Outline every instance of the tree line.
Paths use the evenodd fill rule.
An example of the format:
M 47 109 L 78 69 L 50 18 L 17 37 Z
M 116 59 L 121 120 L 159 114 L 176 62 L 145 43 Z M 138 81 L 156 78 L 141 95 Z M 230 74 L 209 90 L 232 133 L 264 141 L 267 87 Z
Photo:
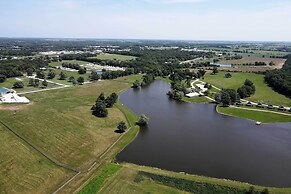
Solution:
M 289 97 L 290 99 L 291 95 L 291 55 L 288 55 L 287 60 L 284 65 L 282 69 L 278 70 L 279 69 L 268 71 L 266 72 L 265 76 L 265 80 L 268 84 L 271 87 L 276 91 L 280 93 Z

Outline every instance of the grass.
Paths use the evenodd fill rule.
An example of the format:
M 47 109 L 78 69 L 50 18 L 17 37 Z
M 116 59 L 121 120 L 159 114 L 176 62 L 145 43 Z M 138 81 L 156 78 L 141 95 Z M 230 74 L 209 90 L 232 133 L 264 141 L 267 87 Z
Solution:
M 192 183 L 189 185 L 198 185 L 198 189 L 200 185 L 203 185 L 199 188 L 204 190 L 203 192 L 199 192 L 199 190 L 191 191 L 190 193 L 218 193 L 219 189 L 229 189 L 233 191 L 242 190 L 248 190 L 251 185 L 246 183 L 222 179 L 211 178 L 207 177 L 174 172 L 143 166 L 139 166 L 134 164 L 124 163 L 122 168 L 114 175 L 109 178 L 102 187 L 99 193 L 134 193 L 138 194 L 149 193 L 189 193 L 184 191 L 187 185 L 178 185 L 173 186 L 169 180 L 178 179 L 178 183 L 181 181 L 182 184 L 184 181 Z M 291 188 L 268 188 L 270 193 L 279 194 L 286 194 L 291 192 Z M 137 182 L 138 176 L 140 171 L 148 173 L 153 174 L 153 178 L 144 177 Z M 254 186 L 256 191 L 262 191 L 265 187 L 258 186 Z M 159 181 L 154 177 L 159 177 L 162 176 L 166 182 Z M 215 190 L 215 192 L 211 192 L 210 188 Z M 232 191 L 227 193 L 233 193 Z
M 251 120 L 258 121 L 264 123 L 286 122 L 291 122 L 291 116 L 286 116 L 274 113 L 260 112 L 256 111 L 246 110 L 228 107 L 227 108 L 225 107 L 218 106 L 217 109 L 219 113 L 221 113 L 232 116 L 249 119 Z
M 249 58 L 249 56 L 245 56 L 241 59 L 233 60 L 222 60 L 217 63 L 228 64 L 234 64 L 238 65 L 247 63 L 251 63 L 254 64 L 256 62 L 264 62 L 268 65 L 270 62 L 274 62 L 279 68 L 279 66 L 282 67 L 282 66 L 286 60 L 287 59 L 274 58 L 262 57 L 256 56 L 252 56 L 252 54 Z
M 88 62 L 77 60 L 62 60 L 64 61 L 57 62 L 53 62 L 49 63 L 49 66 L 54 67 L 60 66 L 64 63 L 70 63 L 75 64 L 84 65 L 88 64 Z
M 28 106 L 22 105 L 16 107 L 8 106 L 0 112 L 0 118 L 36 145 L 42 148 L 48 153 L 63 163 L 67 164 L 76 168 L 81 169 L 87 168 L 93 163 L 97 156 L 104 152 L 107 147 L 117 140 L 120 135 L 113 132 L 119 122 L 126 119 L 120 110 L 115 106 L 109 109 L 109 116 L 106 118 L 98 118 L 92 115 L 90 110 L 98 95 L 102 92 L 108 95 L 113 92 L 119 92 L 129 87 L 130 84 L 121 82 L 111 81 L 103 81 L 95 83 L 59 90 L 49 91 L 41 93 L 30 94 L 26 96 L 34 103 Z M 14 110 L 18 111 L 14 115 Z
M 39 87 L 28 87 L 29 79 L 30 78 L 24 77 L 20 77 L 20 78 L 24 84 L 24 88 L 20 88 L 14 89 L 15 91 L 20 92 L 25 92 L 39 90 L 43 88 Z M 8 78 L 5 82 L 1 83 L 0 82 L 0 87 L 4 87 L 6 88 L 13 89 L 13 85 L 17 80 L 14 78 Z M 52 83 L 48 83 L 48 87 L 46 88 L 51 88 L 60 87 L 57 85 Z M 40 87 L 41 85 L 41 80 L 40 82 Z
M 49 193 L 51 188 L 55 187 L 60 184 L 63 180 L 67 179 L 71 173 L 61 168 L 56 166 L 47 159 L 35 151 L 30 147 L 23 142 L 12 133 L 5 128 L 0 124 L 0 187 L 1 193 Z
M 88 184 L 77 194 L 91 194 L 96 193 L 100 190 L 101 186 L 108 177 L 111 176 L 118 171 L 121 167 L 121 166 L 116 164 L 110 163 L 108 163 L 101 171 L 97 178 L 96 176 L 89 184 Z
M 96 57 L 90 57 L 90 58 L 102 60 L 111 60 L 126 61 L 133 60 L 137 58 L 133 56 L 122 55 L 114 54 L 99 54 L 101 55 L 97 55 Z
M 78 77 L 84 77 L 85 81 L 88 81 L 89 79 L 89 74 L 84 74 L 82 75 L 77 72 L 70 71 L 66 71 L 59 69 L 50 69 L 53 70 L 56 74 L 56 75 L 54 79 L 50 80 L 51 81 L 62 84 L 66 84 L 68 85 L 73 84 L 69 82 L 69 79 L 72 75 L 76 81 Z M 64 72 L 65 73 L 67 77 L 66 80 L 59 80 L 60 74 L 62 72 Z M 49 70 L 47 70 L 46 72 L 46 76 L 47 74 Z
M 203 81 L 207 82 L 217 87 L 222 88 L 226 88 L 237 89 L 242 86 L 245 80 L 248 79 L 252 81 L 256 87 L 256 93 L 249 98 L 245 99 L 251 101 L 264 103 L 267 104 L 281 105 L 286 106 L 291 106 L 291 100 L 283 95 L 280 94 L 276 92 L 264 82 L 264 75 L 259 74 L 247 73 L 230 73 L 232 74 L 232 78 L 224 78 L 225 72 L 221 72 L 215 75 L 210 75 L 210 73 L 207 73 Z
M 208 99 L 209 98 L 203 97 L 192 97 L 194 98 L 183 97 L 183 99 L 182 100 L 186 102 L 195 103 L 209 103 L 212 101 Z

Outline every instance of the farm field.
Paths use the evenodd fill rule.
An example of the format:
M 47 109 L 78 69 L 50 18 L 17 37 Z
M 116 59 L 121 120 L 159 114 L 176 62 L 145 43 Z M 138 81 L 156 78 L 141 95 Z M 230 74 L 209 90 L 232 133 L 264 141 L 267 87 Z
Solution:
M 251 73 L 230 73 L 232 74 L 232 78 L 224 78 L 225 72 L 219 72 L 219 73 L 215 75 L 211 75 L 210 73 L 207 73 L 203 81 L 211 84 L 219 88 L 226 88 L 237 89 L 242 86 L 245 80 L 248 79 L 252 81 L 256 87 L 256 93 L 249 98 L 245 99 L 251 101 L 264 103 L 267 104 L 281 105 L 286 106 L 291 106 L 291 100 L 283 95 L 280 94 L 276 92 L 264 82 L 264 75 L 257 74 Z
M 137 58 L 133 56 L 122 55 L 114 54 L 99 54 L 101 55 L 97 55 L 96 57 L 90 57 L 90 58 L 102 60 L 111 60 L 126 61 L 133 60 Z
M 0 187 L 1 193 L 46 193 L 53 192 L 49 188 L 55 187 L 61 183 L 70 176 L 71 176 L 71 172 L 64 169 L 55 165 L 45 157 L 41 155 L 17 137 L 11 132 L 1 124 L 0 127 Z M 2 122 L 3 120 L 2 116 L 1 118 Z
M 53 62 L 49 63 L 49 66 L 54 67 L 60 66 L 64 63 L 70 63 L 74 64 L 85 65 L 89 63 L 89 62 L 77 60 L 62 60 L 64 61 L 57 62 Z
M 260 112 L 256 111 L 248 110 L 244 110 L 230 107 L 226 107 L 228 108 L 218 106 L 217 108 L 218 112 L 232 116 L 237 117 L 244 118 L 252 120 L 257 121 L 264 123 L 268 123 L 285 122 L 291 122 L 291 116 L 286 116 L 273 113 Z

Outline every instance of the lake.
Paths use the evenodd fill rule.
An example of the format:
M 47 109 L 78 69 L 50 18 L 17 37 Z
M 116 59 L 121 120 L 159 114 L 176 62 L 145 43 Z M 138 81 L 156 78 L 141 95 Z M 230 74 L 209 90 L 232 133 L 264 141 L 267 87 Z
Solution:
M 257 126 L 254 121 L 222 115 L 217 113 L 214 104 L 194 104 L 169 100 L 166 94 L 170 88 L 169 84 L 159 80 L 156 80 L 148 87 L 141 89 L 130 89 L 122 93 L 120 97 L 121 102 L 132 110 L 138 115 L 143 114 L 147 115 L 150 119 L 148 127 L 141 130 L 133 142 L 117 155 L 117 160 L 121 162 L 128 162 L 146 166 L 150 166 L 173 171 L 219 178 L 223 178 L 265 186 L 282 187 L 291 187 L 291 123 L 265 124 Z

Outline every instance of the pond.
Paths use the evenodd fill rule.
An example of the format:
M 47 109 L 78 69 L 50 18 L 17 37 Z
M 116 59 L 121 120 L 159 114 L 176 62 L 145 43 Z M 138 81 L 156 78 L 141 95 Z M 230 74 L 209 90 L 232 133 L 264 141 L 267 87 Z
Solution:
M 217 113 L 214 104 L 195 104 L 173 101 L 168 99 L 166 93 L 170 88 L 169 84 L 159 80 L 156 80 L 148 87 L 141 89 L 130 89 L 122 93 L 120 98 L 122 103 L 134 111 L 138 115 L 145 113 L 150 119 L 147 129 L 141 129 L 135 140 L 117 155 L 117 160 L 121 162 L 127 162 L 174 171 L 219 178 L 223 178 L 265 186 L 282 187 L 291 187 L 291 123 L 268 124 L 264 124 L 257 126 L 254 121 L 222 115 Z

